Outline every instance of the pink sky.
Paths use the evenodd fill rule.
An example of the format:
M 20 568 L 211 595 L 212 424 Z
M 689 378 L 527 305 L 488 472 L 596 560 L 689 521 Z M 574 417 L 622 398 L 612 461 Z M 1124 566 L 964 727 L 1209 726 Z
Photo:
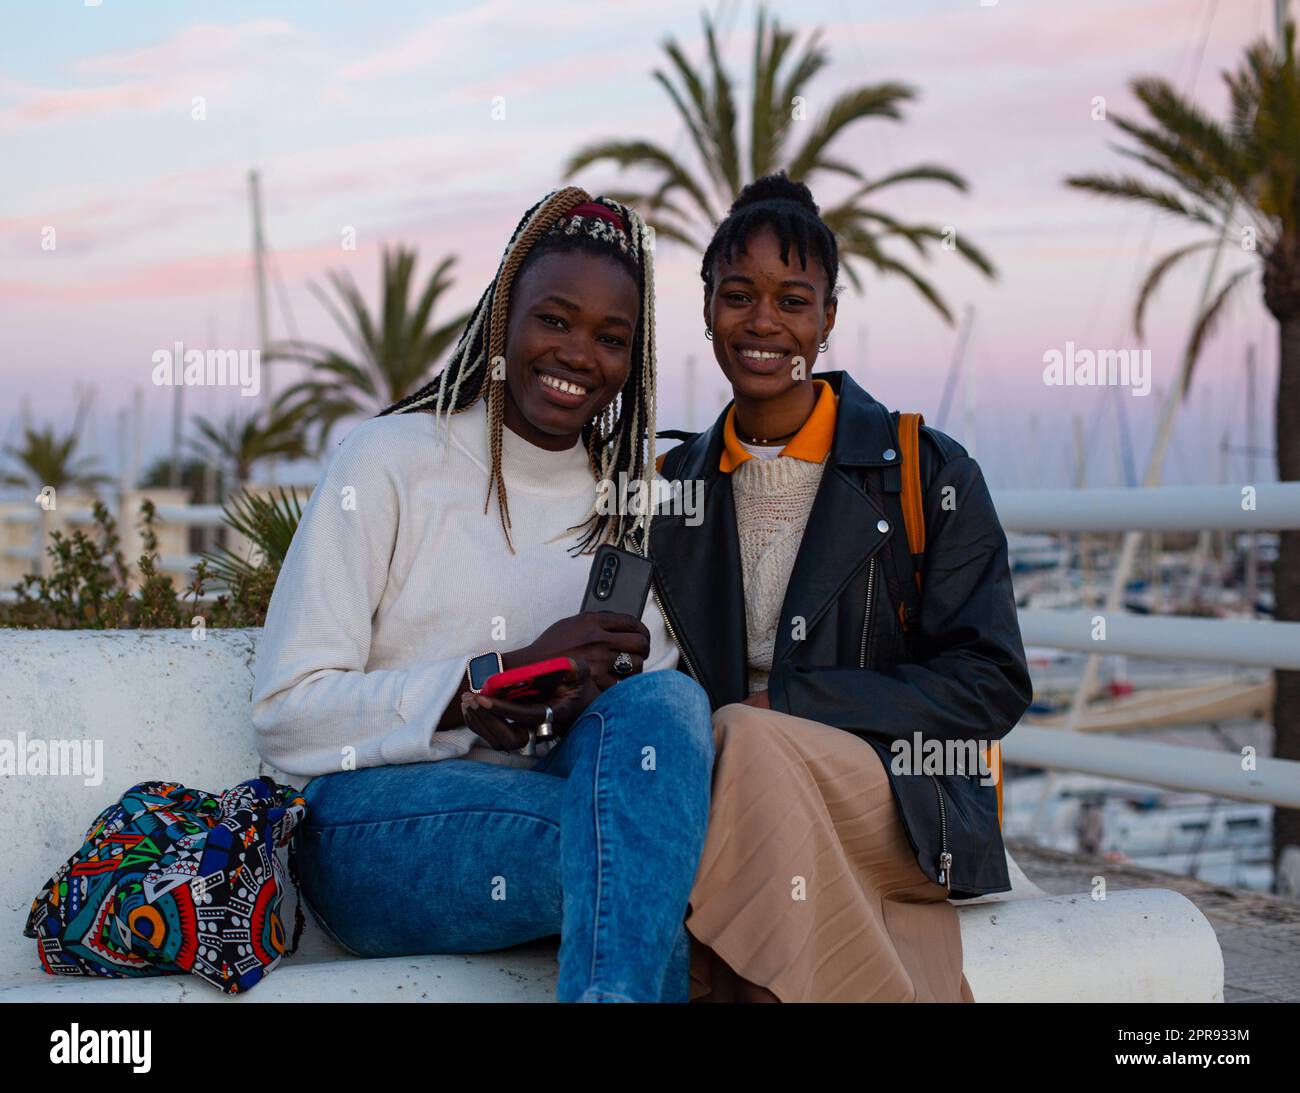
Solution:
M 520 212 L 558 184 L 564 158 L 593 138 L 638 135 L 684 152 L 684 131 L 649 72 L 661 62 L 660 41 L 671 33 L 694 59 L 703 56 L 697 4 L 638 0 L 607 23 L 577 5 L 539 8 L 502 0 L 470 8 L 399 4 L 373 19 L 368 5 L 228 4 L 193 19 L 128 2 L 75 13 L 58 33 L 0 46 L 0 129 L 11 168 L 0 181 L 0 363 L 12 397 L 0 426 L 11 443 L 21 400 L 38 421 L 70 422 L 76 385 L 94 384 L 97 400 L 86 443 L 107 469 L 116 467 L 115 417 L 140 387 L 146 459 L 167 450 L 171 392 L 149 385 L 151 352 L 177 341 L 252 347 L 255 335 L 245 175 L 255 165 L 264 175 L 267 235 L 296 327 L 306 336 L 338 341 L 307 283 L 346 268 L 373 299 L 382 242 L 417 244 L 426 270 L 448 252 L 460 256 L 452 308 L 478 297 Z M 803 34 L 820 25 L 834 63 L 810 85 L 810 114 L 851 85 L 897 79 L 920 89 L 903 123 L 859 123 L 834 148 L 871 175 L 921 163 L 943 163 L 969 180 L 968 195 L 925 184 L 889 190 L 879 203 L 897 217 L 953 226 L 991 255 L 1000 277 L 989 283 L 947 252 L 923 265 L 955 312 L 977 312 L 966 360 L 973 377 L 945 424 L 1004 486 L 1065 483 L 1071 415 L 1081 414 L 1089 430 L 1091 484 L 1114 481 L 1113 424 L 1096 412 L 1106 391 L 1043 387 L 1042 354 L 1069 341 L 1095 348 L 1137 346 L 1127 322 L 1135 285 L 1150 261 L 1190 237 L 1170 221 L 1066 189 L 1070 172 L 1129 169 L 1108 145 L 1122 134 L 1089 116 L 1095 95 L 1114 113 L 1138 116 L 1125 83 L 1136 74 L 1163 75 L 1218 115 L 1225 104 L 1220 73 L 1270 27 L 1271 5 L 1262 0 L 1113 2 L 896 3 L 771 5 L 782 22 Z M 846 288 L 827 366 L 847 369 L 882 401 L 935 416 L 957 334 L 900 281 L 869 275 L 865 298 Z M 1268 437 L 1275 356 L 1272 328 L 1253 289 L 1243 294 L 1206 355 L 1168 467 L 1171 481 L 1217 481 L 1221 431 L 1243 444 L 1245 343 L 1259 346 L 1262 437 Z M 711 421 L 727 396 L 699 320 L 698 256 L 666 243 L 657 255 L 661 425 L 684 427 L 683 360 L 694 354 L 700 364 L 695 427 Z M 1190 267 L 1160 294 L 1147 323 L 1157 388 L 1170 384 L 1196 299 L 1202 267 Z M 752 47 L 752 5 L 723 5 L 725 59 L 743 89 Z M 1141 459 L 1158 401 L 1125 396 Z M 186 409 L 222 415 L 241 401 L 229 392 L 196 391 Z M 596 193 L 632 181 L 599 167 L 574 180 Z M 822 204 L 834 203 L 845 188 L 833 178 L 812 181 Z M 273 284 L 273 335 L 291 333 Z M 505 122 L 488 117 L 495 95 L 508 104 Z M 358 250 L 340 249 L 343 228 L 356 228 Z M 54 253 L 39 246 L 46 226 L 58 232 Z M 205 120 L 191 117 L 194 95 L 205 98 Z M 1225 270 L 1250 259 L 1227 254 Z

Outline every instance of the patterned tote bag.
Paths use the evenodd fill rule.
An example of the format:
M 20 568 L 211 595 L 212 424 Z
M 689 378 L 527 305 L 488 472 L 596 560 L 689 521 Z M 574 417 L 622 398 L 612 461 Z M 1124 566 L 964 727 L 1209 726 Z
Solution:
M 306 802 L 297 789 L 257 777 L 216 795 L 165 781 L 137 784 L 97 817 L 80 849 L 49 880 L 34 901 L 23 934 L 37 940 L 41 966 L 50 974 L 114 978 L 192 974 L 230 994 L 248 991 L 297 948 L 305 920 L 298 900 L 292 941 L 287 948 L 280 907 L 286 886 L 277 848 L 288 845 L 289 874 L 296 891 L 298 883 L 292 833 L 306 815 Z

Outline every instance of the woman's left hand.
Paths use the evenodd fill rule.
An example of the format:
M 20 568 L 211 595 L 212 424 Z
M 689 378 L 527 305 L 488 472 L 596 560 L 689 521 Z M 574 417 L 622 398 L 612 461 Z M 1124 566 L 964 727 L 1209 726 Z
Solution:
M 767 690 L 763 690 L 750 695 L 741 703 L 763 709 L 771 709 L 769 698 L 769 694 Z
M 573 658 L 576 666 L 559 684 L 547 702 L 518 703 L 468 692 L 462 695 L 462 708 L 466 725 L 499 750 L 515 751 L 528 743 L 529 729 L 545 722 L 546 707 L 551 706 L 555 731 L 561 735 L 601 693 L 591 678 L 589 667 L 583 658 Z

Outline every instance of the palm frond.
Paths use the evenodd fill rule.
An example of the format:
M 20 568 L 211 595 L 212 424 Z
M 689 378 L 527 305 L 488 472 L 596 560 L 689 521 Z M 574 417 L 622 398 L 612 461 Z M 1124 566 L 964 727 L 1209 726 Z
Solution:
M 914 98 L 917 93 L 911 87 L 897 82 L 888 82 L 875 85 L 852 89 L 837 96 L 812 129 L 799 150 L 790 160 L 787 170 L 791 178 L 804 179 L 814 171 L 821 153 L 852 123 L 867 118 L 885 118 L 891 120 L 902 120 L 901 104 Z
M 1187 364 L 1183 374 L 1182 397 L 1186 398 L 1189 390 L 1193 373 L 1203 347 L 1206 342 L 1213 333 L 1226 309 L 1225 305 L 1235 289 L 1249 276 L 1256 272 L 1255 267 L 1248 266 L 1234 272 L 1198 318 L 1191 335 L 1186 353 Z
M 753 65 L 753 91 L 751 103 L 750 178 L 761 177 L 775 170 L 782 135 L 789 120 L 790 104 L 775 98 L 776 81 L 782 63 L 794 39 L 793 33 L 781 29 L 775 19 L 768 27 L 765 11 L 760 8 L 757 21 Z
M 796 97 L 802 97 L 808 85 L 830 62 L 829 52 L 821 45 L 821 29 L 816 27 L 805 43 L 803 51 L 790 70 L 779 92 L 777 101 L 780 106 L 780 123 L 774 134 L 774 156 L 782 156 L 785 138 L 793 121 L 791 108 Z
M 213 575 L 232 588 L 237 588 L 240 582 L 249 578 L 261 567 L 268 566 L 278 573 L 301 519 L 302 506 L 295 492 L 281 488 L 272 496 L 262 496 L 243 490 L 231 496 L 223 506 L 222 519 L 225 524 L 245 538 L 257 550 L 254 556 L 246 558 L 224 547 L 218 547 L 216 552 L 205 552 L 200 556 L 208 562 Z
M 1066 178 L 1067 185 L 1079 189 L 1112 197 L 1116 197 L 1152 206 L 1166 212 L 1217 228 L 1214 219 L 1204 210 L 1187 206 L 1171 191 L 1155 188 L 1139 179 L 1128 176 L 1082 175 Z
M 689 105 L 664 73 L 656 69 L 653 75 L 669 93 L 682 119 L 687 125 L 700 158 L 715 185 L 722 187 L 724 178 L 713 141 L 712 127 L 709 120 L 709 98 L 703 79 L 687 59 L 676 41 L 670 38 L 662 45 L 674 71 L 685 89 Z
M 651 142 L 613 140 L 596 143 L 586 146 L 573 155 L 565 166 L 565 177 L 570 177 L 591 164 L 607 159 L 624 169 L 634 167 L 655 169 L 663 175 L 669 191 L 680 189 L 688 195 L 711 224 L 716 224 L 718 219 L 706 193 L 670 153 Z
M 853 193 L 851 201 L 861 197 L 901 183 L 916 181 L 930 181 L 943 182 L 962 192 L 967 192 L 969 188 L 965 178 L 953 171 L 938 165 L 924 164 L 910 168 L 894 171 L 866 182 Z
M 1145 339 L 1144 323 L 1146 306 L 1163 278 L 1182 259 L 1201 250 L 1218 245 L 1216 239 L 1199 241 L 1175 250 L 1166 255 L 1152 267 L 1140 288 L 1134 311 L 1134 329 L 1139 339 Z
M 1110 144 L 1117 153 L 1142 163 L 1173 181 L 1198 202 L 1217 207 L 1226 204 L 1234 189 L 1212 170 L 1199 161 L 1195 154 L 1176 139 L 1116 116 L 1113 120 L 1117 128 L 1136 140 L 1141 148 L 1129 148 L 1116 144 Z
M 1176 139 L 1192 161 L 1197 163 L 1209 177 L 1224 180 L 1234 189 L 1240 189 L 1248 177 L 1230 135 L 1221 125 L 1184 97 L 1165 79 L 1157 77 L 1135 79 L 1130 85 L 1134 93 L 1163 131 Z
M 717 164 L 723 183 L 730 192 L 736 193 L 741 187 L 739 155 L 736 134 L 737 116 L 731 82 L 720 57 L 713 25 L 706 15 L 704 21 L 705 33 L 712 78 L 709 117 L 713 142 L 717 153 Z
M 841 247 L 842 253 L 858 255 L 879 271 L 897 275 L 909 282 L 921 295 L 951 326 L 954 322 L 954 317 L 935 287 L 923 276 L 908 266 L 887 255 L 880 247 L 876 237 L 858 227 L 850 226 L 845 230 Z M 852 269 L 846 264 L 846 272 Z

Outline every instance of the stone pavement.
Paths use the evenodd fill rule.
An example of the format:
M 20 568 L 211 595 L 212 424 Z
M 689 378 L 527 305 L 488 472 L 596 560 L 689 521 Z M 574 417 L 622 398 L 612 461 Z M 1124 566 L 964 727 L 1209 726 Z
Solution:
M 1194 903 L 1213 925 L 1223 953 L 1225 968 L 1225 1002 L 1300 1002 L 1300 902 L 1258 892 L 1228 888 L 1168 873 L 1044 848 L 1023 840 L 1007 840 L 1008 849 L 1030 880 L 1052 895 L 1089 892 L 1093 876 L 1102 876 L 1111 890 L 1151 887 L 1177 890 Z

